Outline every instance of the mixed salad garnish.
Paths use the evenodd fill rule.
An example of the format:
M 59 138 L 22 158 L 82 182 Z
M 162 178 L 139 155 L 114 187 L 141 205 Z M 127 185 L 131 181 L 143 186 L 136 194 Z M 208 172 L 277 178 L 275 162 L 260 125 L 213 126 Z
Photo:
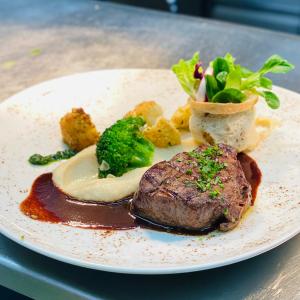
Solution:
M 255 94 L 264 98 L 269 107 L 273 109 L 277 109 L 281 105 L 278 96 L 272 92 L 272 80 L 265 76 L 268 73 L 286 73 L 294 69 L 294 65 L 278 55 L 273 55 L 267 59 L 261 68 L 255 72 L 240 65 L 235 63 L 235 59 L 229 52 L 223 57 L 218 57 L 213 60 L 205 71 L 199 57 L 199 52 L 196 52 L 190 60 L 185 60 L 181 59 L 177 64 L 173 65 L 172 69 L 185 92 L 193 99 L 217 103 L 240 103 L 244 102 L 249 94 Z

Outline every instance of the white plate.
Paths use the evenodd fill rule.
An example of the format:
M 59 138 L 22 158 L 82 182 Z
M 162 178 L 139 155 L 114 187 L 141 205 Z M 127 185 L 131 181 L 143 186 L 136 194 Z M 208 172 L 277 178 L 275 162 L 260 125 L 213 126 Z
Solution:
M 282 107 L 276 111 L 270 111 L 262 101 L 258 106 L 258 115 L 270 115 L 282 121 L 282 125 L 256 150 L 251 154 L 257 161 L 263 173 L 263 177 L 255 205 L 237 228 L 230 232 L 213 234 L 202 237 L 182 236 L 142 229 L 123 231 L 116 231 L 109 234 L 100 230 L 82 229 L 36 221 L 24 216 L 19 209 L 19 204 L 26 196 L 33 181 L 39 174 L 54 170 L 56 163 L 45 167 L 33 167 L 27 163 L 27 158 L 34 153 L 50 153 L 63 148 L 59 127 L 59 118 L 73 107 L 82 107 L 91 115 L 97 126 L 101 131 L 142 100 L 153 99 L 159 102 L 164 108 L 168 117 L 181 104 L 185 102 L 186 96 L 181 90 L 173 74 L 167 70 L 108 70 L 75 75 L 50 81 L 31 88 L 11 98 L 0 106 L 0 205 L 1 213 L 0 226 L 3 234 L 20 244 L 42 254 L 62 261 L 89 268 L 122 273 L 154 274 L 177 273 L 208 269 L 230 264 L 252 257 L 275 247 L 296 235 L 300 230 L 300 137 L 299 133 L 300 121 L 300 95 L 280 88 L 275 88 L 281 99 Z

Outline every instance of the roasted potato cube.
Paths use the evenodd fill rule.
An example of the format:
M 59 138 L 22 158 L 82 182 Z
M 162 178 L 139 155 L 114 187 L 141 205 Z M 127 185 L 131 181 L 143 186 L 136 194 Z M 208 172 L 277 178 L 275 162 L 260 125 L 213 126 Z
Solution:
M 178 107 L 178 108 L 173 115 L 171 119 L 171 121 L 177 129 L 180 129 L 189 130 L 189 121 L 191 114 L 191 110 L 190 105 L 188 102 L 186 105 Z
M 91 120 L 90 115 L 86 114 L 82 108 L 73 108 L 72 111 L 63 116 L 60 121 L 60 126 L 63 140 L 71 149 L 79 151 L 91 145 L 95 144 L 98 140 L 100 135 L 95 126 Z
M 166 147 L 176 145 L 181 143 L 181 138 L 179 130 L 176 129 L 172 123 L 163 117 L 160 117 L 157 121 L 154 126 L 146 127 L 144 131 L 143 130 L 143 135 L 152 142 L 155 146 L 163 148 Z
M 133 110 L 128 112 L 124 117 L 128 117 L 131 116 L 135 117 L 139 116 L 143 117 L 146 122 L 148 126 L 153 126 L 158 118 L 163 115 L 163 111 L 161 107 L 161 106 L 154 101 L 144 101 L 137 105 Z

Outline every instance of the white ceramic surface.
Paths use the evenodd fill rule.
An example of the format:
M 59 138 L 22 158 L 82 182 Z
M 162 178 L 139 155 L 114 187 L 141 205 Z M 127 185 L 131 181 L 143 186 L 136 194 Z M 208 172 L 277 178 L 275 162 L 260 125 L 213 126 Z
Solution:
M 300 230 L 300 133 L 300 95 L 281 88 L 275 88 L 281 99 L 282 107 L 276 111 L 270 111 L 262 101 L 258 106 L 258 114 L 262 116 L 270 115 L 282 121 L 280 125 L 264 143 L 250 155 L 256 159 L 263 173 L 263 177 L 255 205 L 235 230 L 225 233 L 215 233 L 200 237 L 182 236 L 142 229 L 119 231 L 109 233 L 99 230 L 82 229 L 32 220 L 21 213 L 18 206 L 26 196 L 34 179 L 41 174 L 52 170 L 57 164 L 52 164 L 46 167 L 34 167 L 27 163 L 27 158 L 34 153 L 51 153 L 63 148 L 59 128 L 59 118 L 73 107 L 82 107 L 91 115 L 97 126 L 101 131 L 120 117 L 140 101 L 152 99 L 158 101 L 164 108 L 167 116 L 171 115 L 178 105 L 185 102 L 186 96 L 181 90 L 173 74 L 167 70 L 108 70 L 75 75 L 43 83 L 15 95 L 0 105 L 0 227 L 3 234 L 24 246 L 55 259 L 85 267 L 114 272 L 148 274 L 179 273 L 208 269 L 237 262 L 257 255 L 275 247 L 297 234 Z

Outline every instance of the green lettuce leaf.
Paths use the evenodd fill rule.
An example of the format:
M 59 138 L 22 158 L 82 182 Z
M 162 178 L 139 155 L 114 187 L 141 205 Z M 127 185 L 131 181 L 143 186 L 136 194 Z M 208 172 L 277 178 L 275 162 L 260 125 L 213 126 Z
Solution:
M 227 63 L 229 68 L 229 72 L 230 72 L 235 70 L 235 66 L 234 61 L 235 63 L 235 59 L 230 53 L 226 53 L 225 57 L 224 55 L 224 59 L 225 59 Z
M 186 93 L 192 97 L 195 98 L 196 93 L 198 89 L 200 83 L 200 79 L 198 79 L 194 78 L 195 65 L 199 62 L 199 52 L 195 52 L 191 60 L 186 60 L 180 59 L 178 63 L 172 66 L 172 70 L 176 75 L 179 82 Z
M 216 93 L 212 99 L 212 102 L 223 103 L 239 103 L 243 102 L 246 98 L 245 94 L 241 91 L 237 89 L 232 88 L 228 88 L 218 92 L 217 95 Z
M 221 72 L 225 72 L 229 73 L 229 67 L 228 63 L 225 59 L 221 57 L 217 57 L 213 62 L 213 72 L 214 76 L 216 76 Z
M 221 72 L 219 72 L 216 76 L 217 81 L 225 86 L 228 73 L 229 72 L 223 71 Z
M 261 93 L 262 97 L 263 97 L 270 108 L 275 109 L 279 108 L 280 106 L 280 101 L 277 95 L 270 91 L 264 91 L 262 92 Z
M 243 81 L 241 84 L 241 90 L 246 90 L 250 89 L 254 87 L 260 87 L 260 81 L 261 75 L 258 73 L 252 73 L 251 75 L 244 80 Z
M 253 93 L 262 97 L 263 97 L 270 108 L 275 109 L 280 106 L 280 102 L 278 96 L 274 93 L 270 91 L 272 88 L 272 80 L 264 76 L 268 73 L 286 73 L 294 69 L 294 65 L 278 55 L 273 55 L 267 59 L 261 68 L 256 73 L 238 64 L 235 64 L 235 59 L 229 52 L 223 57 L 218 57 L 209 63 L 213 70 L 213 75 L 205 75 L 206 83 L 206 94 L 208 101 L 213 102 L 227 103 L 229 102 L 238 103 L 242 102 L 247 98 L 244 92 Z M 178 64 L 173 66 L 173 70 L 185 91 L 191 96 L 195 98 L 195 95 L 200 83 L 200 79 L 195 79 L 194 76 L 195 66 L 199 60 L 199 54 L 197 51 L 191 60 L 186 61 L 180 60 Z
M 260 86 L 267 89 L 272 89 L 272 82 L 269 78 L 265 77 L 260 77 Z
M 219 89 L 218 83 L 214 76 L 212 75 L 207 75 L 205 76 L 206 88 L 206 94 L 208 98 L 208 100 L 212 100 L 215 94 L 219 92 L 220 88 Z
M 241 83 L 241 74 L 238 70 L 234 70 L 230 72 L 227 77 L 226 84 L 225 88 L 227 89 L 229 88 L 240 89 Z
M 249 69 L 240 65 L 235 65 L 235 69 L 239 71 L 241 75 L 242 78 L 247 78 L 251 75 L 254 74 L 252 73 L 254 72 Z
M 263 66 L 259 71 L 260 74 L 273 73 L 286 73 L 294 69 L 295 68 L 293 64 L 289 63 L 286 59 L 284 59 L 278 55 L 273 55 L 267 59 Z

